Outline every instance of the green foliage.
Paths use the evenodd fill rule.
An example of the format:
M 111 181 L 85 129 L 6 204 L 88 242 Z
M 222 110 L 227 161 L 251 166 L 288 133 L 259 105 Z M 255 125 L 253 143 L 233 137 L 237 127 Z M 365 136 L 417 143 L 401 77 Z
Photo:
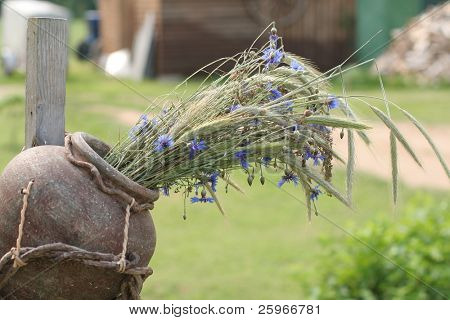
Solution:
M 447 202 L 435 202 L 432 198 L 420 196 L 411 199 L 405 211 L 394 223 L 385 219 L 371 222 L 365 228 L 357 230 L 354 235 L 368 246 L 354 239 L 350 239 L 342 243 L 331 245 L 331 241 L 336 242 L 336 238 L 325 241 L 332 246 L 326 251 L 319 270 L 319 284 L 312 289 L 314 298 L 325 299 L 442 299 L 450 296 L 450 209 Z M 389 259 L 385 259 L 373 251 L 375 250 Z
M 83 17 L 84 12 L 87 10 L 96 9 L 96 0 L 51 0 L 49 1 L 62 6 L 63 6 L 69 9 L 75 17 Z

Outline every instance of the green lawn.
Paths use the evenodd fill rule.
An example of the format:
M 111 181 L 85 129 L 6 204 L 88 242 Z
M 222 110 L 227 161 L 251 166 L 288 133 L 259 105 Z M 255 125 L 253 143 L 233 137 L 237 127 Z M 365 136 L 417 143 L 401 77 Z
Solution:
M 244 196 L 232 190 L 226 195 L 222 190 L 220 194 L 228 215 L 224 219 L 214 205 L 188 205 L 188 220 L 182 220 L 183 202 L 179 197 L 161 198 L 153 212 L 158 234 L 157 250 L 151 264 L 155 271 L 144 288 L 143 297 L 150 299 L 300 299 L 308 297 L 301 282 L 310 279 L 314 282 L 315 272 L 320 266 L 319 254 L 323 248 L 319 240 L 324 236 L 334 237 L 338 241 L 345 237 L 344 233 L 321 217 L 314 217 L 311 225 L 307 221 L 301 191 L 290 186 L 281 191 L 269 182 L 276 182 L 279 173 L 273 172 L 263 188 L 257 182 Z M 67 131 L 86 131 L 112 143 L 116 140 L 119 134 L 126 134 L 127 128 L 110 114 L 95 112 L 104 107 L 143 111 L 149 102 L 116 80 L 107 78 L 93 66 L 71 59 L 70 72 L 67 85 Z M 435 200 L 445 199 L 444 193 L 410 189 L 402 186 L 399 203 L 395 211 L 390 201 L 390 187 L 388 183 L 365 175 L 358 175 L 355 187 L 355 210 L 350 210 L 324 195 L 319 203 L 319 212 L 345 228 L 351 225 L 355 228 L 385 216 L 394 223 L 403 208 L 414 195 L 426 193 Z M 20 151 L 24 142 L 23 76 L 17 75 L 12 78 L 0 77 L 0 170 Z M 389 98 L 403 106 L 422 121 L 431 124 L 448 124 L 450 119 L 450 93 L 448 88 L 411 88 L 397 87 L 388 89 Z M 137 83 L 125 82 L 149 99 L 171 90 L 175 83 L 151 81 Z M 380 91 L 372 87 L 363 90 L 357 88 L 352 93 L 381 96 Z M 336 172 L 335 180 L 338 185 L 343 186 L 342 172 Z M 237 174 L 236 179 L 242 186 L 246 185 L 245 178 Z M 356 107 L 362 111 L 362 119 L 373 118 L 362 108 Z M 75 34 L 79 37 L 83 25 L 78 25 Z M 400 115 L 394 111 L 394 118 L 399 119 Z M 188 91 L 193 89 L 194 85 L 186 87 Z
M 344 233 L 321 217 L 313 217 L 312 224 L 307 223 L 304 205 L 292 196 L 302 200 L 301 191 L 290 186 L 287 190 L 290 194 L 271 185 L 262 186 L 254 185 L 244 196 L 234 191 L 222 196 L 228 215 L 225 219 L 221 217 L 214 205 L 188 205 L 188 220 L 182 220 L 182 200 L 176 197 L 164 198 L 159 201 L 153 214 L 158 232 L 157 251 L 151 263 L 155 273 L 146 284 L 143 294 L 144 298 L 155 299 L 300 299 L 308 297 L 308 293 L 304 291 L 302 283 L 315 280 L 315 269 L 320 268 L 320 262 L 317 258 L 323 248 L 319 239 L 325 236 L 341 241 L 345 237 Z M 322 198 L 319 204 L 319 209 L 322 214 L 344 228 L 361 226 L 368 222 L 383 218 L 391 219 L 394 224 L 399 214 L 394 212 L 389 201 L 389 186 L 384 182 L 365 176 L 359 176 L 355 194 L 356 210 L 352 211 L 339 204 L 333 199 Z M 397 208 L 400 212 L 410 198 L 426 191 L 412 190 L 402 187 L 402 198 Z M 434 193 L 430 196 L 437 200 L 445 198 L 443 194 Z M 342 176 L 338 174 L 337 181 L 342 181 Z M 240 184 L 245 185 L 244 179 L 240 178 Z

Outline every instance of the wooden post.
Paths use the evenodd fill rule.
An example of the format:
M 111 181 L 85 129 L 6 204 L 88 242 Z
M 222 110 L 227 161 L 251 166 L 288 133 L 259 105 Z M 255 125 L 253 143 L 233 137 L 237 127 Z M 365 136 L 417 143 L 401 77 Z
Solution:
M 64 145 L 65 121 L 65 108 L 67 53 L 67 23 L 66 19 L 46 18 L 28 18 L 27 39 L 26 80 L 26 104 L 25 147 L 29 148 L 40 145 Z

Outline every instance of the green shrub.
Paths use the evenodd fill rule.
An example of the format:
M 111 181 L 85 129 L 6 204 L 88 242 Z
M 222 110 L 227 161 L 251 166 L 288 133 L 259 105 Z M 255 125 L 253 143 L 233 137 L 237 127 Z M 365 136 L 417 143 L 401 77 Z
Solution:
M 332 244 L 327 251 L 318 269 L 319 285 L 312 288 L 312 298 L 327 299 L 442 299 L 450 296 L 450 210 L 447 202 L 434 203 L 430 198 L 417 197 L 409 203 L 405 212 L 399 213 L 389 223 L 386 218 L 372 223 L 363 229 L 354 231 L 353 234 L 368 245 L 393 261 L 404 269 L 403 270 L 353 238 L 338 244 Z

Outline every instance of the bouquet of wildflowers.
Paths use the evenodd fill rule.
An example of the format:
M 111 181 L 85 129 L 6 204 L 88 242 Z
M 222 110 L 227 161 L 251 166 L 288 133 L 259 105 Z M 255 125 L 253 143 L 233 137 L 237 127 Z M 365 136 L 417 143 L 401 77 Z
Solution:
M 119 142 L 105 158 L 108 162 L 129 178 L 147 188 L 160 188 L 166 196 L 171 192 L 181 192 L 192 202 L 215 203 L 223 213 L 217 194 L 218 180 L 223 180 L 225 185 L 240 189 L 230 178 L 230 171 L 243 170 L 250 186 L 256 178 L 261 184 L 265 183 L 264 173 L 267 166 L 280 169 L 279 188 L 288 183 L 300 186 L 304 193 L 310 218 L 312 205 L 322 193 L 333 196 L 350 207 L 355 152 L 354 147 L 355 132 L 368 144 L 369 140 L 364 131 L 369 127 L 357 119 L 348 102 L 353 99 L 364 102 L 391 130 L 391 151 L 395 200 L 397 184 L 397 168 L 396 141 L 400 142 L 420 166 L 419 161 L 408 143 L 391 120 L 389 114 L 389 104 L 385 98 L 387 114 L 368 102 L 363 97 L 343 95 L 335 96 L 328 92 L 328 81 L 335 77 L 342 77 L 342 65 L 321 74 L 300 57 L 284 51 L 282 40 L 277 34 L 276 28 L 272 27 L 268 41 L 261 49 L 251 48 L 232 57 L 215 61 L 216 67 L 194 93 L 186 97 L 178 95 L 177 89 L 172 93 L 155 101 L 155 106 L 148 110 L 131 130 L 128 137 Z M 345 162 L 333 149 L 332 130 L 340 130 L 341 139 L 346 135 L 348 140 L 347 175 L 347 194 L 340 193 L 332 183 L 333 161 Z M 448 169 L 431 140 L 422 127 L 410 114 L 402 110 L 408 118 L 414 122 L 431 144 L 448 174 Z M 151 115 L 152 108 L 163 108 L 158 115 Z M 226 73 L 221 69 L 231 65 L 231 70 Z

